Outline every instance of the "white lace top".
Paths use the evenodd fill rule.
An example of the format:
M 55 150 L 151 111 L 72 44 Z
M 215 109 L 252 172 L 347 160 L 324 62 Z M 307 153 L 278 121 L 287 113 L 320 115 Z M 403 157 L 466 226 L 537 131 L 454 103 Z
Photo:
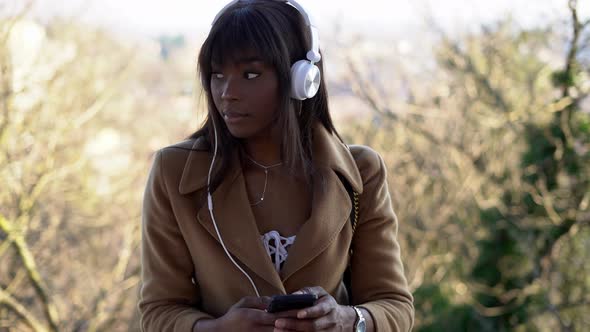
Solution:
M 278 232 L 273 230 L 261 236 L 262 241 L 264 246 L 274 265 L 277 272 L 281 272 L 282 264 L 286 261 L 288 254 L 287 248 L 294 243 L 296 236 L 286 237 L 281 236 Z

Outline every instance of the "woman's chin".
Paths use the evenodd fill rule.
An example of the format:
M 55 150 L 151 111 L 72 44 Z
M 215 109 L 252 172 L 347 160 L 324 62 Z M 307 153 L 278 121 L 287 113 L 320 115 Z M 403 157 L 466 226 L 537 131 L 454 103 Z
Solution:
M 228 126 L 229 133 L 235 138 L 240 139 L 246 139 L 252 136 L 253 134 L 250 132 L 252 131 L 247 130 L 244 128 L 235 128 Z

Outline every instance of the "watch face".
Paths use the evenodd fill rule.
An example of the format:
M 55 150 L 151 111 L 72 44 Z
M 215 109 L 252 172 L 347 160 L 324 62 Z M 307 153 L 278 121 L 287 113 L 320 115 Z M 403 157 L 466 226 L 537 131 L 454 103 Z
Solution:
M 359 321 L 357 325 L 356 332 L 364 332 L 366 331 L 366 327 L 365 322 L 366 321 L 362 320 L 360 321 Z

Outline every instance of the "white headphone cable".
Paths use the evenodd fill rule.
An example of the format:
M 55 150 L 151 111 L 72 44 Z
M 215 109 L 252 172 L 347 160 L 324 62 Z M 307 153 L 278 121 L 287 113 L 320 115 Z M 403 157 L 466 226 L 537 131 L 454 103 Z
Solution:
M 215 142 L 214 147 L 214 153 L 213 158 L 211 162 L 208 174 L 207 183 L 207 197 L 209 213 L 211 218 L 218 237 L 223 248 L 226 254 L 232 262 L 247 278 L 251 284 L 257 296 L 260 297 L 259 292 L 255 284 L 252 279 L 237 263 L 231 255 L 227 249 L 222 238 L 219 230 L 216 223 L 213 212 L 213 202 L 210 190 L 210 181 L 214 163 L 216 158 L 218 142 L 215 121 L 211 119 L 213 125 Z

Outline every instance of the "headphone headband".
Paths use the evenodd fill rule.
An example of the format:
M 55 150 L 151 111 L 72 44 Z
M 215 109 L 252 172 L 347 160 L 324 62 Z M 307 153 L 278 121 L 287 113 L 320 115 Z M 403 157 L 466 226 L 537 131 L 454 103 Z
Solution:
M 300 4 L 293 0 L 273 0 L 275 1 L 282 2 L 291 6 L 298 10 L 298 11 L 302 16 L 305 22 L 309 29 L 310 33 L 311 44 L 311 49 L 307 52 L 306 57 L 312 64 L 321 61 L 321 56 L 319 52 L 319 38 L 318 31 L 311 17 Z M 222 9 L 215 17 L 211 25 L 213 25 L 217 22 L 219 18 L 228 8 L 237 3 L 244 0 L 233 0 L 225 6 Z

